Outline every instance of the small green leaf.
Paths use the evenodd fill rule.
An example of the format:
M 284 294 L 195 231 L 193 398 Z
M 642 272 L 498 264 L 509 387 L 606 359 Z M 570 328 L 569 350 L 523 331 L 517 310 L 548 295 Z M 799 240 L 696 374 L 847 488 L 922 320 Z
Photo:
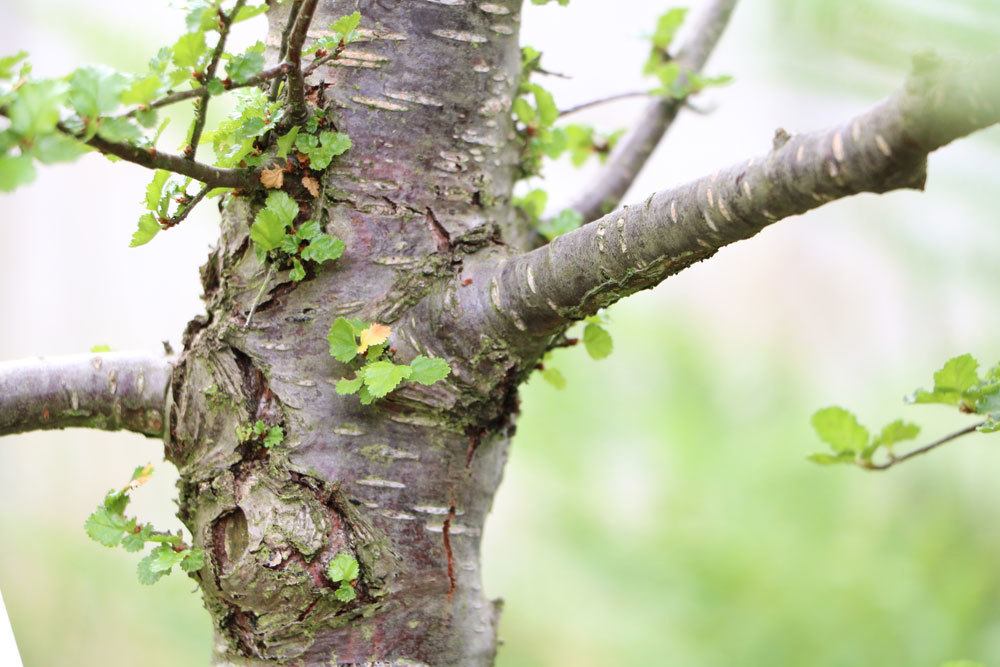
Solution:
M 169 573 L 174 566 L 178 565 L 184 560 L 185 554 L 182 552 L 178 552 L 168 545 L 161 545 L 151 552 L 152 559 L 149 564 L 150 570 L 155 573 L 158 572 Z
M 262 71 L 264 66 L 264 44 L 260 40 L 241 55 L 235 56 L 227 63 L 226 70 L 228 77 L 235 83 L 240 84 L 244 83 L 254 76 Z
M 832 465 L 846 463 L 853 463 L 855 460 L 855 454 L 852 452 L 842 452 L 838 454 L 820 453 L 811 454 L 806 458 L 810 461 L 822 465 Z
M 147 213 L 140 217 L 137 230 L 134 232 L 130 243 L 130 247 L 137 247 L 145 244 L 152 240 L 159 232 L 161 228 L 152 213 Z
M 296 139 L 301 128 L 300 126 L 294 126 L 287 132 L 279 137 L 276 142 L 278 150 L 277 157 L 282 158 L 287 156 Z
M 170 177 L 171 172 L 164 170 L 155 170 L 152 181 L 146 187 L 145 203 L 148 210 L 153 211 L 158 210 L 164 187 Z
M 337 238 L 324 234 L 319 234 L 311 239 L 308 246 L 302 251 L 301 256 L 303 260 L 313 261 L 317 263 L 322 263 L 329 260 L 336 260 L 342 255 L 346 247 L 343 241 Z
M 295 282 L 301 282 L 306 276 L 305 269 L 299 258 L 293 256 L 292 261 L 293 267 L 289 272 L 289 278 Z
M 412 374 L 410 366 L 397 365 L 390 361 L 385 360 L 366 364 L 359 373 L 363 376 L 364 384 L 373 398 L 383 397 L 398 387 L 401 382 Z
M 447 377 L 451 370 L 450 366 L 444 359 L 438 358 L 433 358 L 419 355 L 410 363 L 411 373 L 408 380 L 425 385 L 431 385 Z
M 19 88 L 9 109 L 10 127 L 17 134 L 29 139 L 39 135 L 51 133 L 60 119 L 60 110 L 67 96 L 69 88 L 65 82 L 59 81 L 47 80 L 36 82 L 28 82 Z
M 340 602 L 350 602 L 356 598 L 357 594 L 354 588 L 348 582 L 344 582 L 334 591 L 334 595 Z
M 335 388 L 337 394 L 342 395 L 348 395 L 357 393 L 362 387 L 363 381 L 363 377 L 359 375 L 352 379 L 343 378 L 337 381 Z
M 85 66 L 74 71 L 69 78 L 69 102 L 82 118 L 93 119 L 113 111 L 120 105 L 122 94 L 128 86 L 128 81 L 125 75 L 105 67 Z
M 813 416 L 811 422 L 818 436 L 832 448 L 836 453 L 847 452 L 859 453 L 864 451 L 868 446 L 870 439 L 867 429 L 860 425 L 855 416 L 850 412 L 842 408 L 834 406 L 819 410 Z
M 52 164 L 62 162 L 71 161 L 91 150 L 86 145 L 70 137 L 60 134 L 48 134 L 37 137 L 32 147 L 31 152 L 34 157 L 44 164 Z
M 139 561 L 137 568 L 137 577 L 140 584 L 147 585 L 151 585 L 155 583 L 167 573 L 164 571 L 155 571 L 151 568 L 153 563 L 157 558 L 155 551 L 149 554 Z
M 279 190 L 269 192 L 265 207 L 258 212 L 251 227 L 250 236 L 256 246 L 263 254 L 279 247 L 285 235 L 285 231 L 299 213 L 299 205 L 286 193 Z
M 104 344 L 92 345 L 89 351 L 92 353 L 105 353 L 111 351 L 111 346 Z
M 121 542 L 128 529 L 128 520 L 120 514 L 111 512 L 107 507 L 100 506 L 87 519 L 84 525 L 85 531 L 90 538 L 107 547 L 115 547 Z
M 102 118 L 97 127 L 97 134 L 107 141 L 118 143 L 132 143 L 138 141 L 142 136 L 142 132 L 138 126 L 133 123 L 130 119 L 122 117 L 115 118 Z
M 885 426 L 875 440 L 874 444 L 888 447 L 899 442 L 915 439 L 920 434 L 920 428 L 918 425 L 900 420 L 895 420 Z
M 546 220 L 542 221 L 538 224 L 538 231 L 546 238 L 550 241 L 581 226 L 583 222 L 583 218 L 581 214 L 575 210 L 567 208 L 563 210 L 555 216 Z
M 132 105 L 142 105 L 147 104 L 155 99 L 163 85 L 161 78 L 158 75 L 152 74 L 134 80 L 131 84 L 121 95 L 120 99 L 123 104 Z
M 351 14 L 340 18 L 330 25 L 331 31 L 340 35 L 344 38 L 352 34 L 360 26 L 361 18 L 360 11 L 356 11 Z
M 8 79 L 14 76 L 15 69 L 13 68 L 28 57 L 28 53 L 25 51 L 21 51 L 11 56 L 0 57 L 0 79 Z
M 557 389 L 562 390 L 567 386 L 567 382 L 564 376 L 558 369 L 551 367 L 546 367 L 541 372 L 542 378 L 548 383 Z
M 950 391 L 963 392 L 979 382 L 978 373 L 979 363 L 969 353 L 949 359 L 943 367 L 934 374 L 935 391 Z
M 588 323 L 584 329 L 583 338 L 584 345 L 588 353 L 593 359 L 598 360 L 608 357 L 613 352 L 613 341 L 608 331 L 598 324 L 594 323 Z
M 285 435 L 282 426 L 271 426 L 268 430 L 263 442 L 263 446 L 269 449 L 282 443 Z
M 656 29 L 651 38 L 653 45 L 657 48 L 663 50 L 667 49 L 671 44 L 678 30 L 684 22 L 687 12 L 687 8 L 674 8 L 669 10 L 658 18 Z
M 197 548 L 185 550 L 183 559 L 180 564 L 182 570 L 186 572 L 194 572 L 203 568 L 205 564 L 205 553 L 203 549 Z
M 30 156 L 24 155 L 15 156 L 7 155 L 0 155 L 0 191 L 9 192 L 34 180 L 36 175 L 35 169 Z
M 187 33 L 181 36 L 174 45 L 172 49 L 172 58 L 175 65 L 180 68 L 191 68 L 195 67 L 206 50 L 205 35 L 201 31 Z
M 360 570 L 359 565 L 354 556 L 347 552 L 338 552 L 329 562 L 326 569 L 326 575 L 329 580 L 334 583 L 341 582 L 349 582 L 358 578 Z
M 354 359 L 357 355 L 357 342 L 354 328 L 349 321 L 342 317 L 338 317 L 332 324 L 327 337 L 330 355 L 339 361 L 346 363 Z

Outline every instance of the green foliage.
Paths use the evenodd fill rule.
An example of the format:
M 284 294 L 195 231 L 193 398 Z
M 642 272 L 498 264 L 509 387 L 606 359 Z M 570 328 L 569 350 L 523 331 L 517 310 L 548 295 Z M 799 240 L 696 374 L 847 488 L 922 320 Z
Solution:
M 353 146 L 348 135 L 339 132 L 323 131 L 317 136 L 310 134 L 299 134 L 295 140 L 295 145 L 298 150 L 309 158 L 309 165 L 311 169 L 319 171 L 325 170 L 329 165 L 334 157 L 341 155 Z
M 687 8 L 672 8 L 658 18 L 656 29 L 650 37 L 651 47 L 649 55 L 643 68 L 643 74 L 657 78 L 660 84 L 650 92 L 655 95 L 677 99 L 682 99 L 699 92 L 710 86 L 720 86 L 728 83 L 733 79 L 729 76 L 706 77 L 692 71 L 682 71 L 670 52 L 670 48 L 676 35 L 687 15 Z
M 279 425 L 269 425 L 262 420 L 257 419 L 253 424 L 246 424 L 237 426 L 236 431 L 237 438 L 242 442 L 256 442 L 267 449 L 273 448 L 281 444 L 284 440 L 284 429 Z
M 336 384 L 336 392 L 341 395 L 358 394 L 361 403 L 366 405 L 391 393 L 405 381 L 423 385 L 431 385 L 444 379 L 452 371 L 446 360 L 419 355 L 408 365 L 395 364 L 389 357 L 391 351 L 385 347 L 391 331 L 387 326 L 375 323 L 370 323 L 338 317 L 332 324 L 327 337 L 330 355 L 342 363 L 354 363 L 356 369 L 355 378 L 341 378 Z
M 342 241 L 323 232 L 319 223 L 313 219 L 296 226 L 295 221 L 301 211 L 298 203 L 284 191 L 275 190 L 269 192 L 265 205 L 257 214 L 250 230 L 250 236 L 259 259 L 263 262 L 267 257 L 283 265 L 291 264 L 290 279 L 300 281 L 306 277 L 303 261 L 319 264 L 339 258 L 345 250 L 345 245 Z
M 156 531 L 150 524 L 139 524 L 135 518 L 127 517 L 124 513 L 130 500 L 130 493 L 147 482 L 153 472 L 151 464 L 135 468 L 129 483 L 121 489 L 109 491 L 103 501 L 84 523 L 85 532 L 91 539 L 109 548 L 120 546 L 129 552 L 140 552 L 148 542 L 157 545 L 138 563 L 137 576 L 141 584 L 152 584 L 171 572 L 173 567 L 180 566 L 185 572 L 195 572 L 204 566 L 204 551 L 199 548 L 192 548 L 185 544 L 179 535 Z
M 912 423 L 896 420 L 886 425 L 874 438 L 850 411 L 839 407 L 829 407 L 817 411 L 812 418 L 812 424 L 818 436 L 829 446 L 833 453 L 813 453 L 808 459 L 820 464 L 853 463 L 865 468 L 886 467 L 873 464 L 873 456 L 883 448 L 891 465 L 897 458 L 892 448 L 895 444 L 915 439 L 920 434 L 920 428 Z M 976 429 L 984 433 L 1000 431 L 1000 363 L 989 370 L 983 378 L 979 376 L 979 362 L 967 353 L 950 359 L 934 375 L 934 386 L 932 390 L 918 390 L 905 399 L 912 404 L 931 403 L 955 406 L 963 413 L 984 415 L 987 419 Z
M 514 205 L 521 209 L 527 218 L 543 237 L 550 241 L 579 227 L 583 221 L 581 215 L 572 209 L 565 209 L 549 219 L 543 217 L 548 197 L 547 193 L 540 189 L 534 189 L 519 197 L 514 197 Z
M 341 583 L 335 591 L 335 597 L 342 602 L 349 602 L 355 599 L 357 594 L 351 583 L 360 576 L 360 567 L 358 562 L 350 552 L 339 552 L 329 562 L 326 569 L 326 576 L 333 583 Z
M 591 358 L 598 360 L 608 357 L 613 352 L 613 342 L 611 336 L 599 321 L 588 322 L 584 328 L 583 337 L 583 341 L 586 349 Z
M 262 71 L 264 66 L 264 53 L 265 47 L 263 42 L 258 41 L 242 54 L 229 57 L 226 66 L 226 74 L 232 83 L 244 83 Z
M 358 28 L 361 21 L 361 15 L 359 11 L 342 17 L 329 25 L 328 30 L 332 34 L 321 37 L 302 52 L 308 54 L 336 51 L 355 41 L 359 38 Z

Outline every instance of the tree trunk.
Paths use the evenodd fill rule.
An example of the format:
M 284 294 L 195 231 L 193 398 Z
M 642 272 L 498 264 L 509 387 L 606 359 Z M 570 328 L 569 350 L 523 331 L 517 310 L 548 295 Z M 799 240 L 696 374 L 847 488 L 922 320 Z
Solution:
M 248 227 L 260 202 L 236 196 L 223 212 L 221 241 L 202 270 L 207 316 L 190 323 L 172 385 L 173 405 L 167 455 L 180 471 L 180 516 L 210 560 L 197 577 L 217 631 L 217 664 L 328 664 L 357 663 L 490 665 L 495 655 L 498 606 L 482 594 L 479 551 L 483 526 L 501 476 L 516 408 L 516 387 L 541 350 L 536 346 L 517 351 L 488 333 L 457 327 L 459 315 L 440 292 L 463 272 L 472 252 L 480 262 L 506 255 L 516 246 L 510 197 L 517 155 L 509 111 L 519 75 L 519 0 L 473 3 L 384 1 L 363 3 L 365 38 L 314 75 L 339 130 L 352 136 L 354 147 L 326 172 L 322 205 L 326 230 L 347 241 L 346 255 L 295 285 L 281 271 L 270 279 L 248 327 L 244 325 L 266 273 L 248 241 Z M 337 315 L 390 324 L 397 363 L 423 353 L 448 359 L 454 372 L 445 382 L 399 390 L 370 407 L 334 392 L 335 381 L 353 372 L 330 357 L 324 336 Z M 323 573 L 327 562 L 339 551 L 351 551 L 362 567 L 357 600 L 341 604 Z M 283 426 L 287 436 L 281 453 L 239 444 L 236 427 L 258 419 Z M 322 0 L 309 36 L 357 7 L 355 1 Z M 274 61 L 291 2 L 272 10 L 269 47 Z

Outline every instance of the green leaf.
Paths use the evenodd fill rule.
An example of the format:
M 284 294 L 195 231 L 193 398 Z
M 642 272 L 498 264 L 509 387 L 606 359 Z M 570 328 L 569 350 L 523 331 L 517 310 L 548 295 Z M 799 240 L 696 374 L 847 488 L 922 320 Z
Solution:
M 366 364 L 359 373 L 363 376 L 365 386 L 373 398 L 383 397 L 398 387 L 401 382 L 412 374 L 410 366 L 397 365 L 390 361 L 385 360 Z
M 251 227 L 250 235 L 251 239 L 259 250 L 264 253 L 279 247 L 285 235 L 285 231 L 299 213 L 299 206 L 288 194 L 282 191 L 271 191 L 268 195 L 265 207 L 258 212 Z
M 36 175 L 35 169 L 30 156 L 24 155 L 13 156 L 9 155 L 0 155 L 0 192 L 10 192 L 22 185 L 28 184 L 34 180 Z
M 122 103 L 128 105 L 142 105 L 147 104 L 155 99 L 164 85 L 161 79 L 158 75 L 152 74 L 147 76 L 135 79 L 129 87 L 122 93 L 120 98 Z
M 179 565 L 184 558 L 184 553 L 175 551 L 170 545 L 161 545 L 151 552 L 152 559 L 149 564 L 150 570 L 155 573 L 160 572 L 168 573 L 174 566 Z
M 443 359 L 427 357 L 423 355 L 419 355 L 410 363 L 411 373 L 408 380 L 425 385 L 431 385 L 447 377 L 451 371 L 449 364 Z
M 206 46 L 204 33 L 199 31 L 187 33 L 181 36 L 174 45 L 172 49 L 172 60 L 175 65 L 180 68 L 192 68 L 197 65 L 202 55 L 206 50 Z
M 900 420 L 895 420 L 885 426 L 875 440 L 874 444 L 888 447 L 899 442 L 915 439 L 920 434 L 920 428 L 918 425 Z
M 301 282 L 306 276 L 305 268 L 298 257 L 293 257 L 292 260 L 293 267 L 289 272 L 289 278 L 296 282 Z
M 334 591 L 334 595 L 339 601 L 347 603 L 353 600 L 358 596 L 355 590 L 348 582 L 344 582 Z
M 152 213 L 147 213 L 140 217 L 137 230 L 133 233 L 132 238 L 130 243 L 130 247 L 137 247 L 145 244 L 152 240 L 159 232 L 162 229 Z
M 687 8 L 674 8 L 669 10 L 658 18 L 656 29 L 651 38 L 653 45 L 657 48 L 663 50 L 667 49 L 671 44 L 678 30 L 684 22 L 687 12 Z
M 342 317 L 338 317 L 331 326 L 327 337 L 330 355 L 339 361 L 346 363 L 354 359 L 357 355 L 357 348 L 358 344 L 355 334 L 355 329 L 349 321 Z
M 348 395 L 357 393 L 361 389 L 363 382 L 363 377 L 359 375 L 352 379 L 343 378 L 337 381 L 335 388 L 337 394 L 342 395 Z
M 836 452 L 850 452 L 861 453 L 867 448 L 870 438 L 868 431 L 860 424 L 852 413 L 842 408 L 834 406 L 819 410 L 813 415 L 811 423 L 818 436 Z
M 354 556 L 347 552 L 338 552 L 329 562 L 326 569 L 326 575 L 329 580 L 334 583 L 341 582 L 349 582 L 358 578 L 360 570 L 359 565 Z
M 82 118 L 93 119 L 113 111 L 120 105 L 122 93 L 129 84 L 125 75 L 105 67 L 85 66 L 74 71 L 69 78 L 69 102 Z
M 153 571 L 152 565 L 156 558 L 155 550 L 139 561 L 137 568 L 137 577 L 140 584 L 147 585 L 151 585 L 155 583 L 167 573 L 164 571 Z
M 133 532 L 128 533 L 121 541 L 121 545 L 127 552 L 138 552 L 144 547 L 147 540 L 151 534 L 151 530 L 148 525 L 144 525 L 139 533 Z
M 613 352 L 613 341 L 608 331 L 598 324 L 594 323 L 589 323 L 585 327 L 583 335 L 583 342 L 586 349 L 591 358 L 598 360 L 608 357 Z
M 51 164 L 62 162 L 71 161 L 90 150 L 87 146 L 76 140 L 65 135 L 53 133 L 37 137 L 31 149 L 31 154 L 43 164 Z
M 523 196 L 514 198 L 514 204 L 519 207 L 533 220 L 538 220 L 543 214 L 547 203 L 548 197 L 547 193 L 543 190 L 539 189 L 534 189 Z
M 240 84 L 244 83 L 254 76 L 262 71 L 264 66 L 264 43 L 259 41 L 241 55 L 235 56 L 227 63 L 226 70 L 228 77 L 235 83 Z
M 9 115 L 12 131 L 30 140 L 38 135 L 50 133 L 54 130 L 60 118 L 60 110 L 67 97 L 69 89 L 65 82 L 48 80 L 27 83 L 19 88 L 9 109 Z
M 319 234 L 310 240 L 309 245 L 302 251 L 301 256 L 302 260 L 307 260 L 322 263 L 329 260 L 336 260 L 342 255 L 346 247 L 344 242 L 337 238 L 324 234 Z
M 979 382 L 978 372 L 979 362 L 970 354 L 966 354 L 949 359 L 943 367 L 934 374 L 935 391 L 949 391 L 964 392 Z
M 14 74 L 16 65 L 28 57 L 28 53 L 25 51 L 21 51 L 11 56 L 0 57 L 0 79 L 10 79 Z
M 92 345 L 89 351 L 92 353 L 105 353 L 111 351 L 111 346 L 104 344 Z
M 346 37 L 352 34 L 360 26 L 361 18 L 360 11 L 356 11 L 351 14 L 340 18 L 330 25 L 330 30 L 340 35 L 347 41 Z
M 297 149 L 308 156 L 310 160 L 310 168 L 319 171 L 327 168 L 334 157 L 342 154 L 351 148 L 352 143 L 348 135 L 339 132 L 323 131 L 319 136 L 299 134 L 295 143 Z
M 263 440 L 263 446 L 269 449 L 279 445 L 283 442 L 285 435 L 282 426 L 271 426 L 268 430 L 266 435 Z
M 234 24 L 250 19 L 267 12 L 268 8 L 268 4 L 266 2 L 258 6 L 248 5 L 241 7 L 233 19 Z
M 300 126 L 294 126 L 287 132 L 279 137 L 276 142 L 278 150 L 277 157 L 282 158 L 287 156 L 296 139 L 301 128 Z
M 541 372 L 542 378 L 548 383 L 557 389 L 562 390 L 567 386 L 567 382 L 564 376 L 558 369 L 551 367 L 546 367 Z
M 182 570 L 186 572 L 194 572 L 203 568 L 205 564 L 205 553 L 203 549 L 199 548 L 193 548 L 187 550 L 183 553 L 184 557 L 180 564 Z
M 157 211 L 162 195 L 164 186 L 170 177 L 171 172 L 164 170 L 155 170 L 152 181 L 147 185 L 145 199 L 146 207 L 151 211 Z
M 115 118 L 102 118 L 97 128 L 97 134 L 102 138 L 110 142 L 123 143 L 132 143 L 138 141 L 142 136 L 142 131 L 130 119 L 122 117 Z
M 852 452 L 842 452 L 838 454 L 820 453 L 811 454 L 806 458 L 810 461 L 822 465 L 832 465 L 846 463 L 853 463 L 855 460 L 855 454 Z
M 107 547 L 115 547 L 121 542 L 128 528 L 128 520 L 120 514 L 110 511 L 106 506 L 99 506 L 86 520 L 84 526 L 86 533 L 90 538 Z

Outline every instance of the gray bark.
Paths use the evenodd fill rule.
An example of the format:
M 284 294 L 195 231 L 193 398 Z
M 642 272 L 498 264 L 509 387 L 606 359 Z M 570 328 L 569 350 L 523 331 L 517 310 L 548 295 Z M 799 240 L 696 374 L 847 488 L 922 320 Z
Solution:
M 518 86 L 520 0 L 495 0 L 489 3 L 319 0 L 308 39 L 321 35 L 323 26 L 360 6 L 366 38 L 305 78 L 305 87 L 326 82 L 324 104 L 355 146 L 326 171 L 322 198 L 299 203 L 348 245 L 343 258 L 311 270 L 300 284 L 258 262 L 248 238 L 249 226 L 264 197 L 259 191 L 230 199 L 223 213 L 221 239 L 201 271 L 207 314 L 188 324 L 183 354 L 172 371 L 166 455 L 180 470 L 180 516 L 209 560 L 195 577 L 217 630 L 216 665 L 422 664 L 487 666 L 494 661 L 499 604 L 482 595 L 479 550 L 485 519 L 501 477 L 517 410 L 517 388 L 570 323 L 629 293 L 646 288 L 735 240 L 753 235 L 769 223 L 852 193 L 922 186 L 927 153 L 999 118 L 995 61 L 966 70 L 925 60 L 903 92 L 843 127 L 788 139 L 766 155 L 623 209 L 529 253 L 510 201 L 519 152 L 509 111 Z M 454 373 L 435 386 L 406 386 L 368 407 L 334 392 L 335 381 L 354 372 L 328 355 L 325 333 L 338 315 L 391 324 L 393 359 L 402 364 L 421 354 L 448 359 Z M 329 560 L 343 550 L 353 554 L 362 566 L 356 601 L 341 604 L 323 573 Z M 271 451 L 238 441 L 236 428 L 259 419 L 284 427 L 285 442 Z M 277 63 L 291 1 L 271 10 L 270 58 Z M 2 433 L 46 425 L 38 413 L 8 410 L 21 416 Z M 983 74 L 983 84 L 968 87 L 956 75 Z M 49 390 L 46 395 L 64 410 L 67 398 Z M 245 326 L 263 284 L 263 297 Z

